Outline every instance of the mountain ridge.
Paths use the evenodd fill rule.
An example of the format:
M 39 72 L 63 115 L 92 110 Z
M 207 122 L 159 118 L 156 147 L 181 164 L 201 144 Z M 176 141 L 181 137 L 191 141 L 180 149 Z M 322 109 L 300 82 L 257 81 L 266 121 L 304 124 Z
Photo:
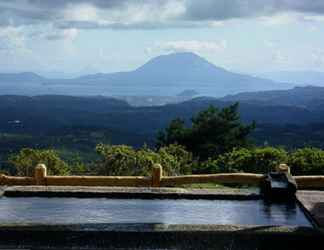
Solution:
M 41 78 L 32 82 L 39 85 L 34 85 L 30 91 L 29 95 L 33 95 L 33 90 L 38 94 L 55 94 L 82 95 L 145 95 L 175 95 L 186 89 L 193 89 L 206 96 L 206 94 L 219 97 L 232 93 L 238 93 L 244 91 L 280 89 L 286 89 L 292 86 L 289 84 L 276 82 L 247 75 L 235 73 L 214 65 L 205 59 L 193 53 L 185 52 L 159 56 L 153 58 L 143 65 L 132 71 L 109 73 L 101 73 L 70 79 L 51 79 Z M 24 93 L 28 92 L 28 85 L 26 85 Z M 2 93 L 7 93 L 1 87 Z M 2 83 L 0 79 L 0 88 Z
M 285 90 L 256 91 L 254 92 L 244 92 L 232 95 L 228 95 L 222 98 L 219 98 L 219 100 L 226 101 L 236 101 L 243 102 L 276 105 L 304 106 L 309 106 L 317 101 L 322 101 L 324 104 L 324 87 L 318 86 L 313 86 L 309 86 L 299 87 L 295 87 L 291 89 Z
M 311 85 L 324 86 L 324 72 L 318 71 L 308 71 L 302 70 L 304 71 L 276 71 L 263 73 L 257 75 L 260 77 L 280 82 L 291 82 L 300 85 Z

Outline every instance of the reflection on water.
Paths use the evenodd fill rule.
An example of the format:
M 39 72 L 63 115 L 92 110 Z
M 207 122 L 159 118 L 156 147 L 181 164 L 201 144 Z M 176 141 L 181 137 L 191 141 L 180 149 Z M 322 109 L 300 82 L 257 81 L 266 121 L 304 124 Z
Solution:
M 299 207 L 294 204 L 268 204 L 261 200 L 257 201 L 212 200 L 151 200 L 129 199 L 103 199 L 53 198 L 0 198 L 0 223 L 14 223 L 58 224 L 99 223 L 154 223 L 177 224 L 230 224 L 253 225 L 288 225 L 311 226 L 311 225 Z

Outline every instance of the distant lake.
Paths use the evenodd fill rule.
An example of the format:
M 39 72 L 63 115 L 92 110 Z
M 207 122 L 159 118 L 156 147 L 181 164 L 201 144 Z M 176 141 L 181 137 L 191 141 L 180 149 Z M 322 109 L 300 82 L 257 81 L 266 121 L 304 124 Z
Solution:
M 3 85 L 5 84 L 0 85 L 0 90 L 2 94 L 23 95 L 41 95 L 48 94 L 71 95 L 97 95 L 114 96 L 137 95 L 141 96 L 145 95 L 150 96 L 173 96 L 178 94 L 188 89 L 192 89 L 200 93 L 200 95 L 209 96 L 221 97 L 227 94 L 237 93 L 245 90 L 243 89 L 241 90 L 237 88 L 234 91 L 229 88 L 219 89 L 216 92 L 214 87 L 206 86 L 202 84 L 198 86 L 189 84 L 184 86 L 165 87 L 161 86 L 155 86 L 153 85 L 148 88 L 143 88 L 134 86 L 126 86 L 120 87 L 116 86 L 110 87 L 109 85 L 105 86 L 91 85 L 92 84 L 84 85 L 65 85 L 61 84 L 57 85 L 41 85 L 34 83 L 21 83 L 13 85 Z

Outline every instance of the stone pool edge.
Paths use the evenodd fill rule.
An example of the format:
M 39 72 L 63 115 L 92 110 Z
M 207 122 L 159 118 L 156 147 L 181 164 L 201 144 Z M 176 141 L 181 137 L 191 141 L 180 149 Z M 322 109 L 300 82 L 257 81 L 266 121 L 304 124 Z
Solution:
M 75 224 L 0 224 L 0 232 L 7 231 L 46 231 L 51 232 L 55 231 L 74 232 L 143 232 L 227 232 L 244 233 L 252 231 L 258 233 L 286 233 L 309 234 L 324 234 L 323 230 L 305 226 L 291 226 L 269 225 L 264 226 L 256 225 L 235 225 L 228 224 L 224 225 L 220 224 L 174 224 L 152 223 L 97 223 Z
M 87 198 L 102 198 L 125 199 L 201 199 L 212 200 L 216 199 L 233 200 L 255 200 L 262 199 L 262 195 L 258 192 L 253 192 L 249 190 L 227 189 L 197 189 L 175 188 L 144 188 L 140 187 L 136 188 L 120 187 L 81 187 L 73 186 L 75 187 L 59 186 L 12 186 L 8 187 L 3 187 L 2 196 L 7 197 L 64 197 Z
M 48 249 L 60 247 L 68 247 L 72 248 L 84 246 L 98 248 L 110 247 L 115 248 L 132 248 L 140 249 L 144 248 L 187 249 L 214 249 L 214 247 L 231 246 L 231 249 L 241 249 L 242 246 L 254 249 L 267 249 L 271 246 L 275 249 L 304 249 L 300 247 L 316 243 L 319 244 L 324 244 L 324 235 L 323 231 L 317 229 L 306 227 L 266 226 L 217 225 L 177 225 L 155 224 L 82 224 L 80 225 L 0 225 L 0 247 L 27 247 L 36 246 Z
M 313 244 L 324 244 L 324 230 L 319 228 L 284 226 L 257 226 L 235 225 L 178 225 L 156 224 L 84 224 L 62 225 L 34 225 L 0 224 L 0 248 L 17 248 L 23 246 L 24 248 L 37 247 L 41 249 L 74 248 L 88 246 L 100 249 L 110 248 L 137 249 L 146 248 L 184 249 L 214 249 L 214 246 L 233 249 L 269 249 L 269 245 L 274 249 L 304 249 Z M 3 187 L 3 197 L 72 197 L 83 198 L 158 199 L 206 199 L 213 200 L 222 199 L 251 200 L 264 198 L 260 193 L 247 190 L 221 189 L 217 190 L 205 189 L 161 188 L 88 187 L 75 187 L 53 186 L 49 187 L 31 186 L 17 186 L 13 187 Z

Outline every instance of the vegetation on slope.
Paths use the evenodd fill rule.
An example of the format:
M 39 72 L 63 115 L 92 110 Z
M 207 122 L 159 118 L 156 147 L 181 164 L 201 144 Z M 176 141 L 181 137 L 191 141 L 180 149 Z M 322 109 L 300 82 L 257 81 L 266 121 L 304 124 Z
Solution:
M 9 172 L 13 174 L 30 176 L 38 163 L 43 163 L 47 165 L 50 174 L 62 175 L 71 174 L 106 175 L 150 175 L 152 165 L 157 162 L 162 165 L 166 175 L 177 175 L 193 173 L 247 172 L 264 173 L 271 171 L 280 163 L 288 163 L 291 167 L 293 174 L 324 174 L 324 151 L 317 148 L 306 147 L 295 150 L 287 150 L 283 148 L 267 147 L 256 147 L 248 138 L 254 128 L 254 124 L 246 125 L 242 124 L 238 112 L 238 105 L 236 104 L 220 109 L 210 107 L 193 117 L 191 126 L 186 125 L 181 119 L 173 120 L 167 128 L 158 134 L 158 144 L 156 148 L 150 148 L 146 145 L 136 149 L 129 145 L 122 145 L 96 144 L 96 155 L 88 162 L 83 162 L 79 156 L 68 157 L 68 161 L 60 158 L 59 152 L 53 150 L 24 148 L 18 153 L 11 155 L 8 162 L 9 166 Z

